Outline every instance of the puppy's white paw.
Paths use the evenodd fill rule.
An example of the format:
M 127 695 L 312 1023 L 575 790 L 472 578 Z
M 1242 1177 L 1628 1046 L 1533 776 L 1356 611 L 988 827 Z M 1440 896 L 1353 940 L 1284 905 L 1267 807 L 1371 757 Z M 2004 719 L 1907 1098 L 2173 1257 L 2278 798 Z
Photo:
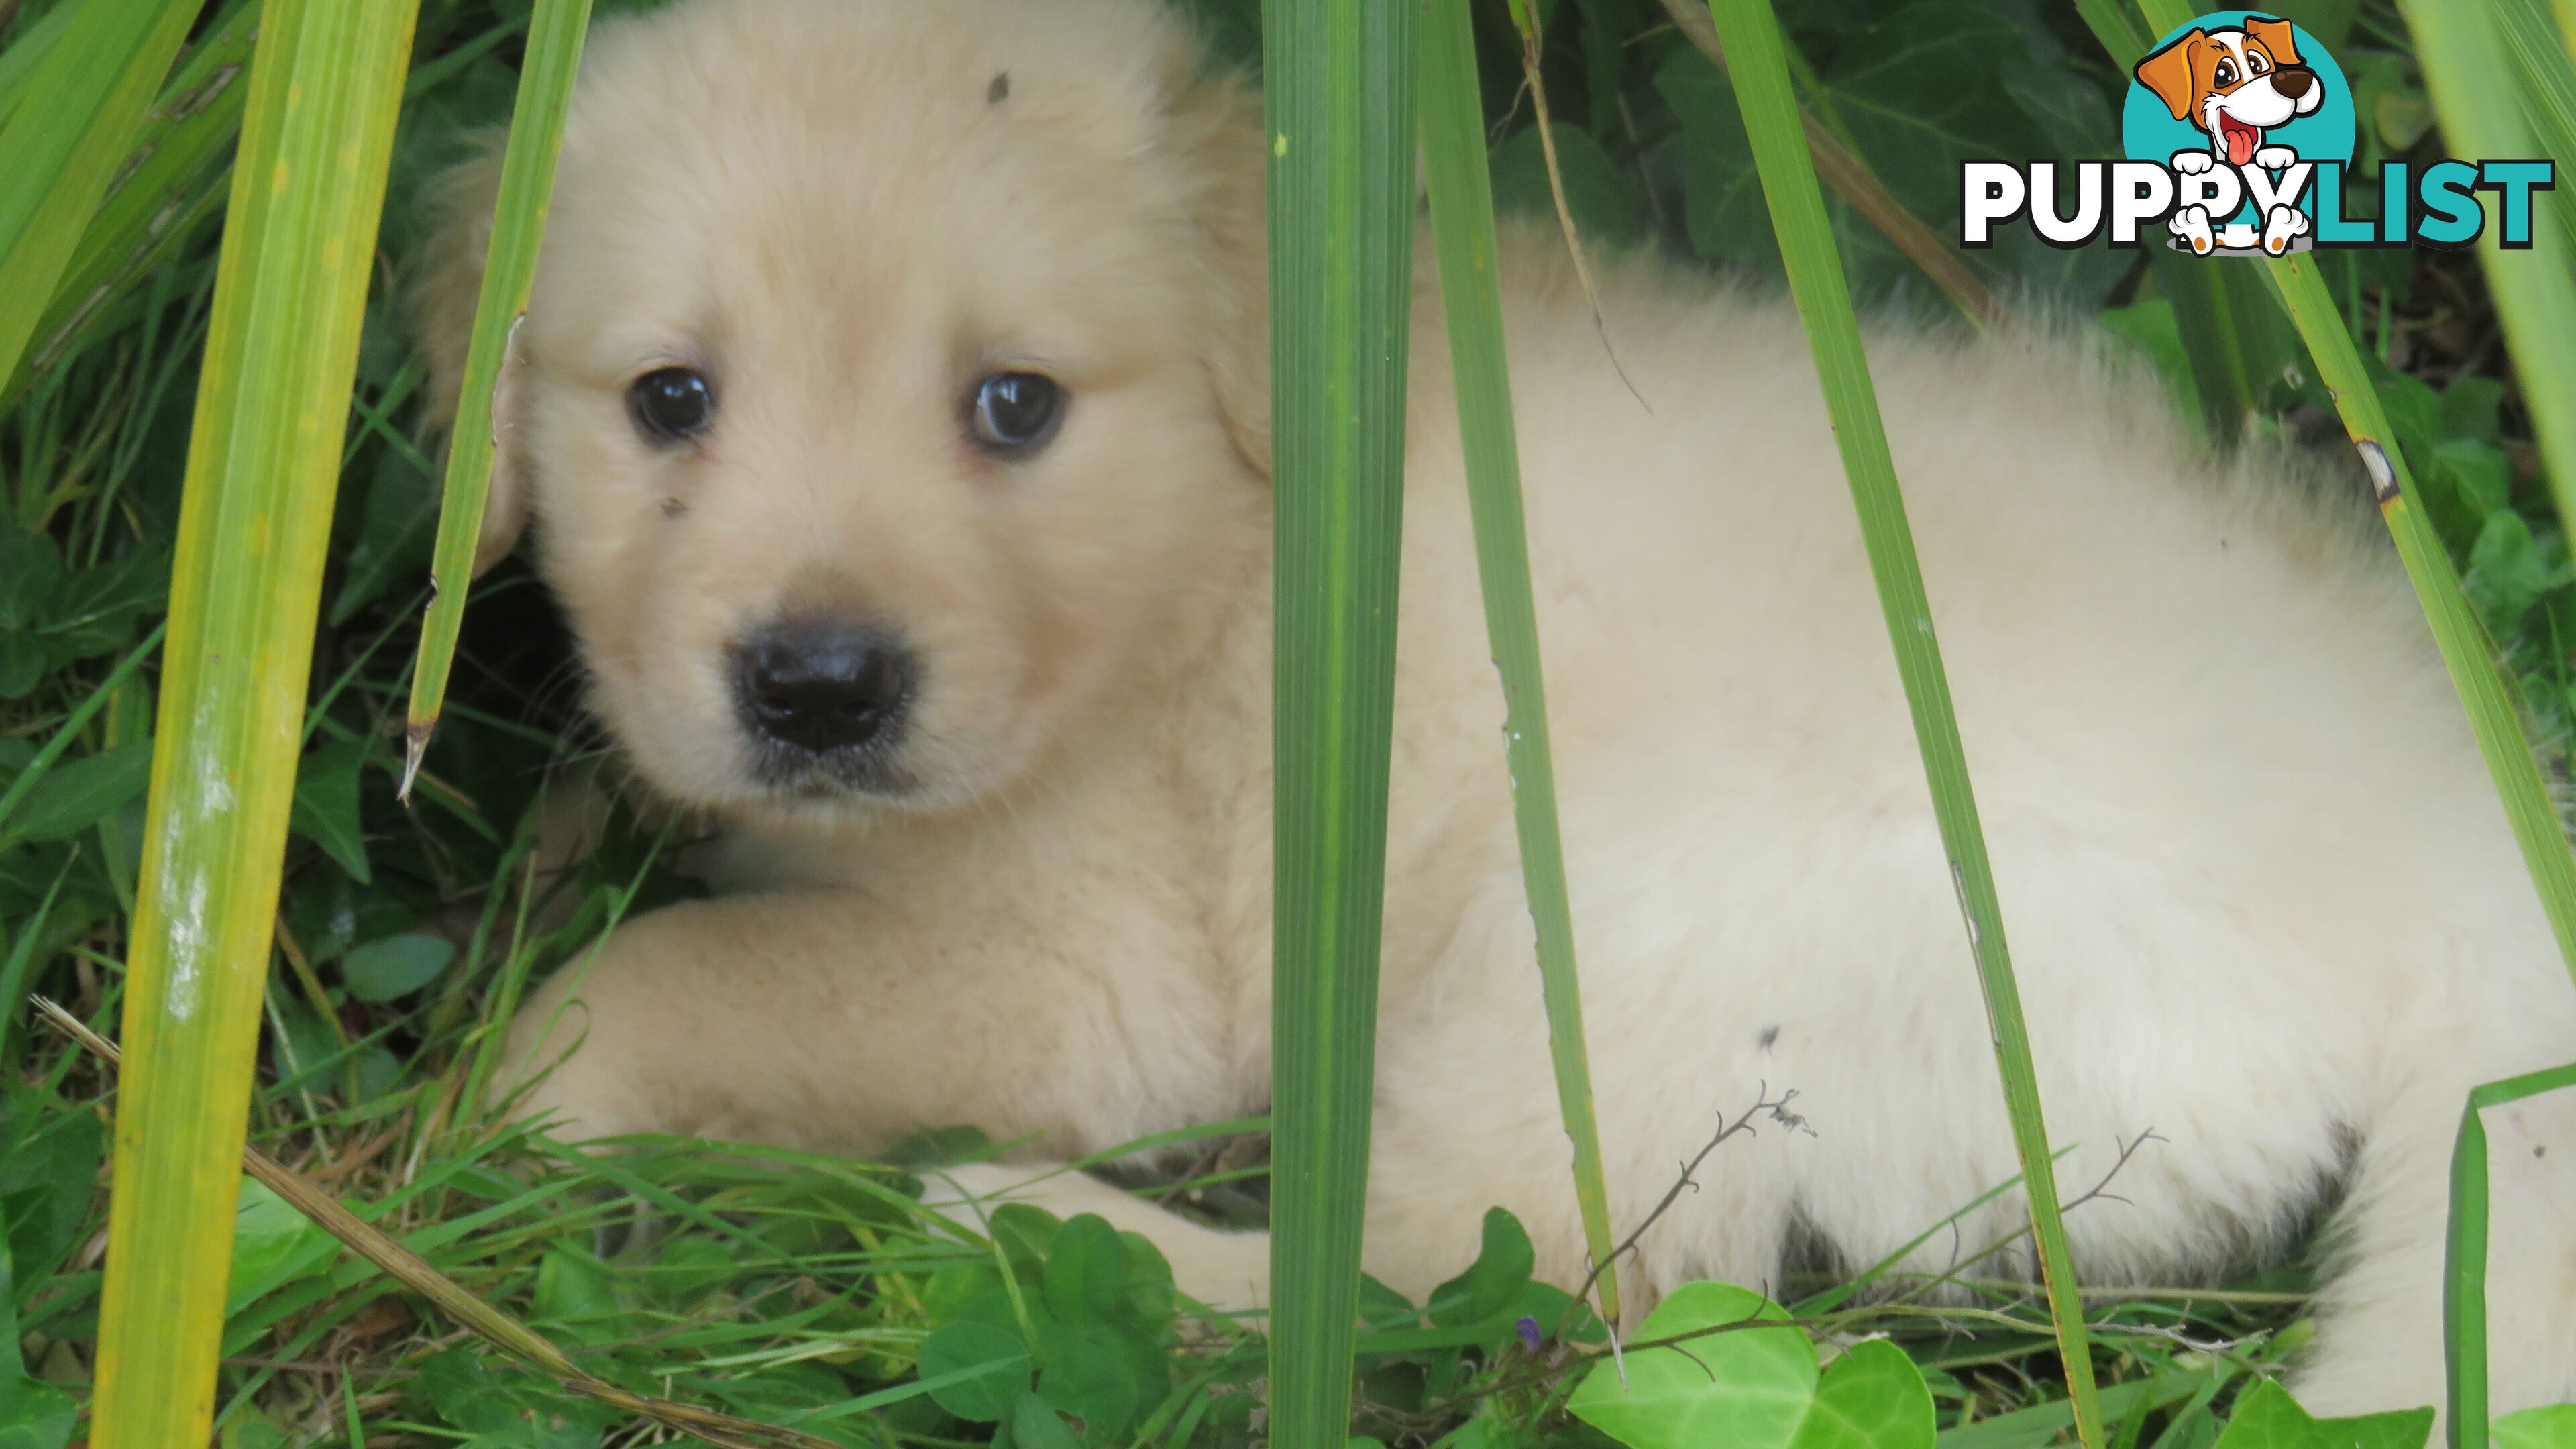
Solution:
M 2254 164 L 2267 171 L 2284 171 L 2298 162 L 2296 151 L 2284 146 L 2267 146 L 2257 150 L 2254 155 Z
M 2201 150 L 2186 150 L 2175 153 L 2171 158 L 2173 168 L 2180 173 L 2191 175 L 2206 173 L 2214 168 L 2215 161 L 2211 153 Z

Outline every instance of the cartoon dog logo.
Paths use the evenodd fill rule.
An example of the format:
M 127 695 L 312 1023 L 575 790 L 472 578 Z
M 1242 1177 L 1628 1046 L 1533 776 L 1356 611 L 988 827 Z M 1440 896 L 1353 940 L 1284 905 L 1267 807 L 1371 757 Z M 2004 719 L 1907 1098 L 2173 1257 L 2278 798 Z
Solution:
M 2219 164 L 2283 172 L 2300 159 L 2292 148 L 2264 143 L 2266 131 L 2318 110 L 2326 93 L 2315 70 L 2300 61 L 2289 21 L 2249 15 L 2240 27 L 2190 30 L 2140 61 L 2134 77 L 2168 107 L 2175 118 L 2207 134 L 2207 148 L 2178 151 L 2170 158 L 2174 170 L 2187 175 L 2205 173 Z M 2307 215 L 2287 202 L 2271 206 L 2259 223 L 2219 223 L 2200 205 L 2184 205 L 2170 218 L 2169 229 L 2203 256 L 2217 246 L 2246 250 L 2258 244 L 2270 255 L 2280 256 L 2312 225 Z

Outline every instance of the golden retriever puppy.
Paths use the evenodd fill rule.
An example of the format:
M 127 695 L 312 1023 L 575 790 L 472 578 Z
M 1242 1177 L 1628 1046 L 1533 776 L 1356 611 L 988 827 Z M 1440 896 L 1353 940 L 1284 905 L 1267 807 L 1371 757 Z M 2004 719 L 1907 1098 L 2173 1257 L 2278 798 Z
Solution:
M 607 723 L 643 781 L 730 824 L 739 891 L 634 920 L 530 1007 L 513 1046 L 536 1107 L 596 1135 L 663 1129 L 866 1154 L 928 1126 L 969 1122 L 1058 1158 L 1264 1108 L 1269 1067 L 1271 670 L 1263 141 L 1258 101 L 1153 0 L 689 0 L 599 28 L 572 112 L 544 255 L 506 395 L 495 551 L 530 517 Z M 2192 444 L 2153 382 L 2035 333 L 1973 341 L 1887 330 L 1871 352 L 1949 661 L 2070 1195 L 2152 1131 L 2113 1189 L 2069 1222 L 2081 1271 L 2096 1284 L 2201 1279 L 2282 1251 L 2332 1206 L 2334 1262 L 2299 1390 L 2321 1411 L 2437 1400 L 2446 1158 L 2469 1085 L 2576 1057 L 2576 999 L 2428 634 L 2373 519 L 2271 452 L 2221 466 Z M 1984 1012 L 1842 472 L 1792 309 L 1642 260 L 1608 269 L 1600 301 L 1639 405 L 1607 356 L 1553 234 L 1511 240 L 1503 271 L 1571 884 L 1614 1218 L 1634 1225 L 1724 1114 L 1792 1089 L 1810 1129 L 1731 1142 L 1644 1241 L 1629 1276 L 1647 1300 L 1695 1276 L 1771 1284 L 1794 1249 L 1867 1264 L 2016 1173 Z M 1438 302 L 1426 260 L 1416 313 L 1374 1162 L 1365 1247 L 1371 1272 L 1417 1295 L 1469 1261 L 1488 1205 L 1517 1213 L 1556 1283 L 1584 1273 L 1515 845 Z M 2505 1407 L 2576 1397 L 2576 1100 L 2537 1099 L 2494 1114 L 2497 1395 Z M 1153 1233 L 1192 1294 L 1223 1305 L 1261 1298 L 1266 1241 L 1190 1225 L 1072 1175 L 1037 1192 Z M 466 169 L 424 312 L 452 392 L 495 167 Z M 2007 1196 L 1912 1256 L 1927 1271 L 2022 1222 Z M 964 1178 L 979 1193 L 1030 1174 L 989 1165 Z

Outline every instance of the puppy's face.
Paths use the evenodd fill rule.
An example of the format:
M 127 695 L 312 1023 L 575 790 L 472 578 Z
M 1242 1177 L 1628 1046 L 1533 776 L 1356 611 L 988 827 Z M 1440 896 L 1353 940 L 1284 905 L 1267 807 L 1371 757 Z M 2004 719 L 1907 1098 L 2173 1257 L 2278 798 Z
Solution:
M 600 712 L 646 777 L 680 801 L 743 813 L 947 808 L 1001 788 L 1139 667 L 1211 572 L 1246 567 L 1246 529 L 1263 514 L 1257 130 L 1241 95 L 1194 75 L 1195 57 L 1151 6 L 1012 0 L 689 0 L 595 37 L 567 132 L 543 256 L 505 408 L 508 479 L 533 495 L 547 574 L 573 619 Z M 431 331 L 456 330 L 455 281 L 431 281 Z

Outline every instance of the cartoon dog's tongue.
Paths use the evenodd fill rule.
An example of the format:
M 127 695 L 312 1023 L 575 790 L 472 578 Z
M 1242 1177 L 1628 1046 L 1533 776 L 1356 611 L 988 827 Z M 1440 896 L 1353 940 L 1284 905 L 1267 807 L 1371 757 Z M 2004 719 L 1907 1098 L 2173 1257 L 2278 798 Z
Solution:
M 2220 118 L 2222 134 L 2230 165 L 2242 167 L 2250 162 L 2261 138 L 2261 131 L 2223 114 Z

